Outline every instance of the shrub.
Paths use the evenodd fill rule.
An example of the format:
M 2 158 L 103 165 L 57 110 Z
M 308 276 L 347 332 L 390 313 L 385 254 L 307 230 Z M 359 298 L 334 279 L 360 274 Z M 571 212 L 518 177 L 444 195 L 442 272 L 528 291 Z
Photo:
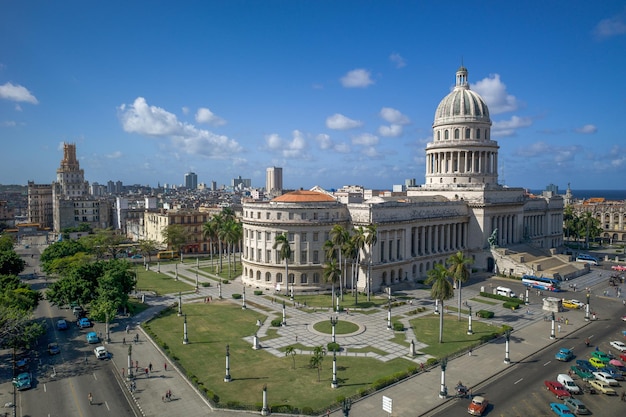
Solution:
M 333 352 L 334 351 L 339 352 L 340 350 L 340 346 L 338 343 L 334 342 L 331 342 L 327 344 L 327 349 L 329 352 Z
M 282 319 L 280 318 L 276 318 L 271 321 L 271 326 L 276 327 L 281 327 L 282 323 Z
M 514 310 L 520 308 L 520 307 L 519 303 L 507 301 L 503 303 L 503 307 L 505 308 Z
M 393 330 L 396 331 L 404 331 L 404 327 L 402 323 L 400 322 L 394 322 L 393 325 Z
M 240 299 L 242 298 L 242 294 L 234 293 L 232 295 L 233 300 L 234 299 Z
M 426 361 L 426 365 L 428 366 L 432 366 L 437 364 L 438 362 L 439 361 L 435 358 L 430 358 Z
M 479 317 L 484 318 L 493 318 L 494 316 L 494 312 L 486 310 L 480 310 L 476 313 Z
M 225 279 L 223 279 L 222 282 L 224 284 L 229 284 L 229 280 Z
M 258 295 L 259 296 L 263 294 L 263 291 L 261 290 L 255 290 L 254 293 L 254 295 Z
M 302 408 L 302 414 L 309 415 L 313 415 L 315 414 L 313 408 L 308 406 L 306 406 Z
M 210 287 L 211 285 L 211 283 L 209 282 L 203 282 L 200 284 L 204 287 Z

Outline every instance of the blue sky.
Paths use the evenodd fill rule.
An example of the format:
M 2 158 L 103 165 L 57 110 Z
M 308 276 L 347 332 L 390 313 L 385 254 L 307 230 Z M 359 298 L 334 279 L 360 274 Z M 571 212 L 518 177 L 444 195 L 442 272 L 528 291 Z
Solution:
M 0 138 L 3 146 L 0 179 L 1 184 L 49 183 L 55 180 L 63 141 L 76 143 L 79 160 L 88 182 L 122 181 L 126 184 L 182 184 L 185 171 L 196 171 L 199 182 L 229 184 L 233 177 L 252 178 L 252 186 L 264 187 L 266 167 L 283 166 L 284 186 L 290 188 L 339 187 L 350 183 L 386 190 L 410 177 L 423 184 L 425 147 L 431 139 L 434 113 L 439 101 L 449 93 L 461 62 L 468 68 L 471 88 L 481 94 L 489 106 L 493 123 L 492 138 L 499 142 L 499 176 L 501 184 L 539 189 L 550 183 L 575 189 L 622 189 L 626 175 L 626 6 L 623 1 L 359 1 L 236 1 L 4 1 L 0 2 Z

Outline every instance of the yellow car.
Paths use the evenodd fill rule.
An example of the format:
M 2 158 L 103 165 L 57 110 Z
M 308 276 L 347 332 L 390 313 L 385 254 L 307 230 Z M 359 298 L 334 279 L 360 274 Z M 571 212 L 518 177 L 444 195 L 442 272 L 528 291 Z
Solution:
M 617 395 L 616 391 L 612 388 L 611 387 L 608 383 L 596 380 L 594 380 L 589 382 L 590 386 L 596 390 L 603 393 L 607 395 Z
M 605 363 L 604 363 L 599 359 L 595 357 L 591 357 L 589 360 L 589 363 L 593 366 L 598 369 L 604 368 L 605 367 Z
M 578 309 L 579 307 L 579 305 L 572 302 L 573 301 L 568 300 L 564 300 L 562 303 L 562 306 L 569 309 Z

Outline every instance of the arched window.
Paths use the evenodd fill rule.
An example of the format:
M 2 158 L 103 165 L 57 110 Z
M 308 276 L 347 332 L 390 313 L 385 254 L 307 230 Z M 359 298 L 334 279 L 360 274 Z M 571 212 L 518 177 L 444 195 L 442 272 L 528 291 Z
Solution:
M 293 284 L 295 281 L 295 277 L 293 273 L 290 273 L 288 277 L 288 281 Z
M 468 127 L 465 131 L 465 139 L 470 139 L 470 130 Z
M 271 280 L 271 274 L 270 272 L 266 272 L 265 276 L 265 280 L 266 282 L 270 282 Z
M 459 135 L 459 130 L 458 128 L 454 130 L 454 139 L 458 139 L 460 138 Z
M 252 279 L 254 278 L 254 273 L 252 269 L 250 269 L 249 274 L 249 278 Z
M 480 133 L 480 129 L 477 129 L 476 131 L 476 135 L 477 139 L 480 139 L 481 138 Z
M 303 284 L 307 284 L 308 282 L 308 278 L 306 273 L 302 273 L 304 274 L 301 274 L 300 278 L 300 282 Z
M 447 140 L 449 139 L 449 132 L 450 131 L 446 130 L 444 132 L 444 139 Z
M 261 271 L 257 271 L 256 278 L 257 280 L 261 280 Z
M 440 138 L 440 133 L 442 132 L 438 131 L 437 132 L 437 139 L 439 142 Z
M 283 281 L 282 273 L 277 273 L 276 276 L 276 282 L 278 283 L 282 283 Z

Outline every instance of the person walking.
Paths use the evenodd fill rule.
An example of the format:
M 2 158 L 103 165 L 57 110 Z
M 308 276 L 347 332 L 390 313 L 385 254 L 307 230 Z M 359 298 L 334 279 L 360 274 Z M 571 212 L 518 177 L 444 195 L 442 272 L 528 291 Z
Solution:
M 164 363 L 164 370 L 167 371 L 167 363 Z
M 148 367 L 150 372 L 152 372 L 152 367 L 153 369 L 152 363 L 150 362 Z
M 89 392 L 88 397 L 89 404 L 92 405 L 93 401 L 93 397 L 91 392 Z
M 123 345 L 125 345 L 126 344 L 125 337 L 123 339 Z

